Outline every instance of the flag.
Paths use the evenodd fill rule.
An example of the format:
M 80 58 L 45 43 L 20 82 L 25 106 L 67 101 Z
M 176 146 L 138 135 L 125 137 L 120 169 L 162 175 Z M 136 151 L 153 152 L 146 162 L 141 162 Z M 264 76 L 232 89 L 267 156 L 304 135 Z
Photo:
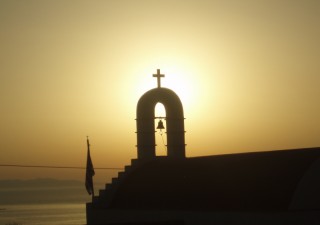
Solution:
M 87 137 L 87 157 L 86 174 L 85 183 L 86 189 L 89 195 L 93 194 L 92 195 L 94 196 L 93 177 L 95 174 L 91 158 L 90 153 L 90 147 L 89 140 Z

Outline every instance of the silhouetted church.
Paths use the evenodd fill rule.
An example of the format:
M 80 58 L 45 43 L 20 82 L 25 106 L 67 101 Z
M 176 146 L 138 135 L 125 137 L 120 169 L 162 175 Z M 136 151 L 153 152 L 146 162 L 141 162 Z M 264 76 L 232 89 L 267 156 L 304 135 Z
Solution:
M 320 148 L 299 149 L 263 152 L 234 154 L 186 158 L 185 153 L 185 137 L 183 108 L 180 99 L 172 90 L 161 87 L 160 80 L 163 75 L 157 70 L 158 87 L 147 92 L 140 98 L 137 107 L 137 142 L 138 158 L 132 160 L 131 166 L 125 166 L 125 170 L 119 173 L 118 178 L 113 178 L 111 184 L 106 184 L 105 190 L 100 190 L 99 196 L 94 197 L 92 203 L 87 203 L 87 224 L 194 224 L 215 224 L 219 225 L 246 224 L 290 224 L 309 225 L 320 224 Z M 165 118 L 167 130 L 167 157 L 157 157 L 155 153 L 155 105 L 159 102 L 164 105 L 166 112 Z

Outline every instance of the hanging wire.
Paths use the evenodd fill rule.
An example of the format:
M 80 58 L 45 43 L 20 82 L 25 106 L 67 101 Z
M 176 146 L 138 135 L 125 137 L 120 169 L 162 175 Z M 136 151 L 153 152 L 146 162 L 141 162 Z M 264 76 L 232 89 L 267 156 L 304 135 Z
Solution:
M 35 165 L 29 165 L 11 164 L 0 164 L 0 167 L 14 167 L 31 168 L 42 168 L 59 169 L 86 169 L 86 167 L 82 167 L 66 166 L 53 166 Z M 93 168 L 95 169 L 106 170 L 124 170 L 124 168 L 120 168 L 104 167 Z

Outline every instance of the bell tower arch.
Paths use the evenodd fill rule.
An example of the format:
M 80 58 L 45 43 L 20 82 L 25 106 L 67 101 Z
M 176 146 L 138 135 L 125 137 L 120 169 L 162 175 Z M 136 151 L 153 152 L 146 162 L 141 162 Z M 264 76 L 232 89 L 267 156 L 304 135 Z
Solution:
M 155 123 L 155 105 L 160 102 L 165 107 L 166 113 L 167 135 L 167 149 L 168 153 L 167 157 L 179 159 L 185 158 L 185 140 L 184 119 L 183 106 L 177 94 L 170 89 L 161 87 L 160 78 L 165 76 L 161 74 L 159 68 L 156 74 L 152 75 L 158 79 L 158 87 L 150 90 L 143 95 L 139 100 L 137 106 L 136 118 L 137 126 L 137 143 L 138 159 L 145 160 L 156 158 L 155 149 Z

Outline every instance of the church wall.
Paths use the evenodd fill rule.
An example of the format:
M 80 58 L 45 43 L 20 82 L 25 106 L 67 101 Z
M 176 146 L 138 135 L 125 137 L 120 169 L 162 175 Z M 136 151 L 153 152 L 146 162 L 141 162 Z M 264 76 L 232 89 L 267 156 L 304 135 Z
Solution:
M 187 211 L 165 210 L 96 210 L 89 212 L 91 220 L 88 221 L 88 225 L 94 224 L 97 225 L 139 225 L 207 225 L 215 224 L 220 225 L 266 225 L 312 225 L 320 225 L 320 216 L 318 212 L 239 212 L 226 212 L 220 211 L 212 212 L 206 211 L 202 212 L 198 211 Z
M 296 190 L 291 203 L 290 208 L 292 210 L 320 210 L 320 158 L 314 162 L 310 167 L 302 178 Z

